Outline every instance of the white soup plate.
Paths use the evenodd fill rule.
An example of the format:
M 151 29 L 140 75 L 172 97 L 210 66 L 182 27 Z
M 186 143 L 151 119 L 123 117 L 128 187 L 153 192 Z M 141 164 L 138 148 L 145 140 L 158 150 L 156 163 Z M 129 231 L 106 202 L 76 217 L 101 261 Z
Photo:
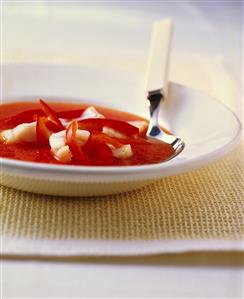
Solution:
M 154 180 L 194 170 L 210 163 L 220 158 L 235 147 L 239 142 L 241 135 L 241 124 L 235 115 L 220 102 L 206 95 L 187 87 L 174 83 L 170 83 L 169 90 L 169 95 L 166 101 L 162 104 L 160 118 L 162 125 L 176 135 L 180 136 L 185 140 L 186 146 L 182 153 L 175 158 L 167 162 L 157 164 L 141 166 L 111 167 L 97 167 L 56 165 L 27 162 L 1 158 L 1 180 L 3 185 L 26 191 L 45 194 L 63 196 L 99 196 L 128 191 L 142 186 Z M 137 114 L 144 117 L 148 117 L 148 109 L 143 90 L 143 75 L 139 73 L 112 69 L 104 69 L 92 67 L 81 67 L 69 65 L 2 65 L 3 81 L 2 102 L 6 103 L 18 101 L 36 101 L 41 97 L 48 101 L 59 101 L 82 102 L 101 105 Z

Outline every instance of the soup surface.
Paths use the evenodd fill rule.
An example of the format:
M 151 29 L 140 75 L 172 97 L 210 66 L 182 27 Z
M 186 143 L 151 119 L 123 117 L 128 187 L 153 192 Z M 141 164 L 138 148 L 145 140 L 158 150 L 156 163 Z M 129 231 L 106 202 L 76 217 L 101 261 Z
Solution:
M 87 104 L 67 103 L 49 103 L 42 100 L 35 102 L 18 102 L 0 105 L 0 157 L 27 161 L 71 165 L 112 166 L 142 165 L 146 164 L 159 163 L 169 159 L 173 155 L 174 151 L 171 146 L 163 142 L 146 137 L 148 121 L 138 116 L 120 111 L 98 106 L 91 106 Z

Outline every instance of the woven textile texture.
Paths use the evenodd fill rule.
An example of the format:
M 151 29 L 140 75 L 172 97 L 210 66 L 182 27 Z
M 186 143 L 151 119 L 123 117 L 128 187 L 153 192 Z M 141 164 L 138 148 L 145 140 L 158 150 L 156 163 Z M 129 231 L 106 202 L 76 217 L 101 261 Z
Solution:
M 183 239 L 244 239 L 244 213 L 243 146 L 240 146 L 222 160 L 193 172 L 163 179 L 143 188 L 127 193 L 97 198 L 61 198 L 28 193 L 1 186 L 0 192 L 1 196 L 0 204 L 1 220 L 1 235 L 9 237 L 20 237 L 54 239 L 90 239 L 101 240 L 110 239 L 114 240 Z

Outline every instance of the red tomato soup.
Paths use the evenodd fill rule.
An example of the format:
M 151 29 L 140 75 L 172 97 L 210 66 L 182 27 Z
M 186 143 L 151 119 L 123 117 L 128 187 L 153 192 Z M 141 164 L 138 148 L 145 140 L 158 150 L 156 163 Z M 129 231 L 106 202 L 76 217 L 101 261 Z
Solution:
M 19 102 L 0 105 L 0 157 L 26 161 L 38 162 L 55 164 L 76 165 L 105 166 L 118 166 L 139 165 L 159 163 L 168 159 L 173 155 L 174 151 L 171 146 L 163 142 L 146 137 L 148 121 L 138 116 L 131 114 L 94 105 L 69 103 L 49 103 L 42 100 L 35 102 Z

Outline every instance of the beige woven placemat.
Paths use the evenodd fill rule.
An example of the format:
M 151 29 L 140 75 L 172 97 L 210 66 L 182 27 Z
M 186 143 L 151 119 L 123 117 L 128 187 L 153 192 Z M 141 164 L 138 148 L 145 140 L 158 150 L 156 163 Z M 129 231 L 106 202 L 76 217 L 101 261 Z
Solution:
M 177 240 L 177 246 L 181 247 L 185 240 L 200 241 L 200 249 L 209 249 L 203 241 L 220 240 L 244 240 L 244 213 L 243 146 L 240 146 L 218 162 L 193 172 L 172 177 L 167 177 L 148 186 L 128 193 L 120 194 L 99 198 L 60 198 L 28 193 L 1 186 L 1 213 L 3 244 L 3 252 L 13 251 L 18 253 L 18 240 L 22 240 L 19 249 L 22 253 L 27 252 L 38 253 L 38 248 L 42 247 L 42 254 L 49 253 L 56 254 L 89 253 L 92 244 L 87 241 L 94 240 L 96 247 L 105 240 L 119 241 L 120 246 L 127 246 L 129 241 L 134 241 L 134 248 L 144 245 L 140 241 L 150 241 L 152 251 L 153 242 L 166 240 L 163 244 Z M 100 250 L 96 249 L 99 253 L 104 254 L 102 246 Z M 60 241 L 58 246 L 52 247 L 56 241 Z M 29 248 L 38 241 L 39 246 Z M 187 250 L 194 250 L 194 246 L 188 246 Z M 113 243 L 109 243 L 110 250 Z M 77 241 L 85 241 L 81 244 Z

